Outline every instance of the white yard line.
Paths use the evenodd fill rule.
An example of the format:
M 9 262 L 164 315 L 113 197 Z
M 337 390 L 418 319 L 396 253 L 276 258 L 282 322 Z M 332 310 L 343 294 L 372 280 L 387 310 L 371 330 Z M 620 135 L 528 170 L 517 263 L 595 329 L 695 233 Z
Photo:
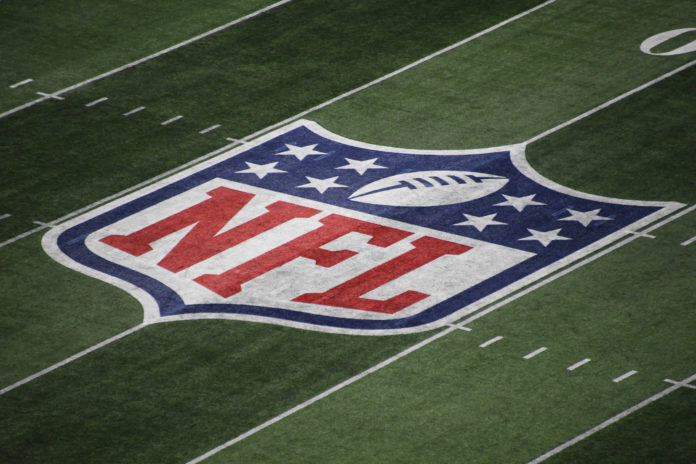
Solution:
M 42 376 L 90 353 L 141 329 L 148 324 L 143 323 L 136 326 L 88 348 L 72 356 L 52 365 L 47 368 L 42 370 L 19 381 L 0 390 L 0 395 L 3 395 L 8 392 L 37 378 Z
M 91 107 L 108 100 L 108 97 L 102 97 L 86 104 L 85 106 L 87 107 Z
M 503 339 L 505 337 L 501 336 L 497 336 L 479 345 L 480 348 L 485 348 Z
M 618 377 L 613 379 L 613 381 L 614 383 L 618 383 L 636 374 L 638 372 L 635 370 L 631 370 L 622 375 Z
M 572 371 L 590 362 L 591 360 L 590 358 L 586 358 L 582 360 L 575 363 L 570 366 L 566 367 L 568 371 Z
M 194 459 L 186 464 L 196 464 L 246 438 L 305 408 L 357 381 L 387 366 L 409 354 L 456 330 L 456 327 L 450 327 L 410 347 L 374 366 L 352 377 L 317 395 L 302 403 L 230 440 Z
M 0 216 L 0 220 L 1 220 L 11 217 L 11 214 L 4 214 Z
M 33 82 L 33 79 L 29 78 L 22 81 L 16 83 L 9 86 L 9 88 L 14 89 L 19 87 L 30 83 Z
M 658 400 L 679 388 L 688 384 L 696 379 L 696 373 L 681 382 L 677 383 L 629 408 L 570 440 L 527 463 L 528 464 L 537 464 L 544 461 L 579 442 L 636 411 Z
M 693 237 L 685 241 L 680 244 L 682 246 L 687 246 L 695 241 L 696 241 L 696 236 Z
M 542 353 L 547 350 L 547 347 L 541 347 L 529 353 L 522 358 L 526 360 L 527 360 L 532 358 Z
M 696 64 L 696 59 L 661 76 L 635 88 L 620 95 L 608 101 L 585 112 L 578 116 L 539 134 L 524 142 L 525 144 L 529 144 L 568 126 L 593 114 L 606 108 L 628 97 L 668 78 Z
M 294 0 L 283 0 L 258 10 L 240 18 L 234 20 L 197 36 L 140 59 L 114 69 L 60 90 L 56 91 L 51 95 L 61 95 L 89 84 L 156 58 L 209 36 L 264 13 L 290 2 Z M 41 98 L 29 102 L 0 114 L 0 119 L 28 108 L 45 100 L 45 98 Z
M 433 53 L 412 63 L 407 65 L 368 83 L 333 98 L 302 112 L 254 133 L 243 138 L 242 141 L 250 140 L 262 134 L 287 124 L 303 117 L 310 113 L 314 112 L 387 80 L 404 72 L 416 67 L 478 38 L 496 30 L 556 2 L 556 0 L 549 0 L 543 3 L 499 23 L 458 42 Z

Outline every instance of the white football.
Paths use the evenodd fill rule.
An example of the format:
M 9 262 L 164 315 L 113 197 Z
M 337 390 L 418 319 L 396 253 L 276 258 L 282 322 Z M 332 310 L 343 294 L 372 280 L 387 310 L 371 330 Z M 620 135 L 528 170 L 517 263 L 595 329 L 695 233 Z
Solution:
M 504 186 L 508 181 L 506 177 L 482 173 L 463 171 L 442 171 L 425 171 L 404 173 L 384 178 L 370 183 L 355 191 L 349 198 L 354 201 L 371 204 L 391 206 L 409 206 L 413 207 L 449 205 L 471 201 L 492 194 Z

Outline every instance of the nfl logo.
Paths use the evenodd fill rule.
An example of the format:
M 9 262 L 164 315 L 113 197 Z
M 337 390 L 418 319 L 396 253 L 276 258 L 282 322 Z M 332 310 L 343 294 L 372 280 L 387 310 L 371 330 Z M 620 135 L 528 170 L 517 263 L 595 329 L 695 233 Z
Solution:
M 383 335 L 421 331 L 448 324 L 604 246 L 630 231 L 656 220 L 682 205 L 672 203 L 624 201 L 584 194 L 559 186 L 536 173 L 525 161 L 523 145 L 472 151 L 424 151 L 375 146 L 342 138 L 304 119 L 243 146 L 54 228 L 43 238 L 44 249 L 59 262 L 129 291 L 143 304 L 146 322 L 201 318 L 224 318 L 271 323 L 331 332 Z

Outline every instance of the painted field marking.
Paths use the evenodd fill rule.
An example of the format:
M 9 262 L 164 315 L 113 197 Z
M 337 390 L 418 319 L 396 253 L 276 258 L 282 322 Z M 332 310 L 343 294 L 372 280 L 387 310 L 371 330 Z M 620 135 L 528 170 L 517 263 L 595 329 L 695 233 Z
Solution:
M 638 372 L 634 370 L 631 370 L 614 379 L 613 380 L 614 383 L 618 383 L 636 374 Z
M 29 78 L 19 82 L 18 82 L 9 86 L 9 88 L 14 89 L 19 87 L 30 83 L 33 82 L 33 79 Z
M 687 246 L 695 241 L 696 241 L 696 236 L 693 237 L 681 243 L 681 246 Z
M 0 396 L 14 389 L 65 365 L 86 355 L 96 350 L 139 330 L 147 325 L 145 322 L 136 326 L 88 348 L 72 356 L 50 366 L 40 371 L 4 388 L 0 390 Z
M 696 64 L 696 60 L 692 61 L 637 87 L 618 96 L 579 115 L 567 121 L 537 135 L 524 142 L 525 144 L 529 144 L 553 133 L 589 116 L 649 87 L 666 79 Z
M 528 464 L 537 464 L 544 461 L 599 431 L 603 429 L 636 411 L 652 403 L 669 394 L 679 388 L 688 384 L 696 379 L 696 373 L 680 382 L 678 382 L 662 391 L 652 396 L 629 408 L 581 434 L 527 463 Z
M 55 92 L 54 95 L 61 95 L 94 82 L 105 78 L 153 59 L 197 41 L 264 13 L 290 2 L 294 0 L 283 0 L 263 8 L 192 38 L 150 55 L 83 81 Z M 0 113 L 0 119 L 30 107 L 45 100 L 46 99 L 36 99 L 2 113 Z
M 646 233 L 642 233 L 634 231 L 626 231 L 627 234 L 630 234 L 639 237 L 647 238 L 651 239 L 655 239 L 656 237 L 653 235 L 648 234 Z
M 212 126 L 211 126 L 200 131 L 199 130 L 199 134 L 205 134 L 212 131 L 217 129 L 222 126 L 220 125 L 222 124 L 216 124 Z
M 86 104 L 85 103 L 85 107 L 91 107 L 108 100 L 108 97 L 102 97 Z
M 41 226 L 44 228 L 50 228 L 55 227 L 53 224 L 39 221 L 33 221 L 33 223 Z
M 570 366 L 566 367 L 568 371 L 572 371 L 590 362 L 591 360 L 590 358 L 586 358 L 582 360 L 575 363 Z
M 222 148 L 230 148 L 233 146 L 237 144 L 248 144 L 251 142 L 245 141 L 246 137 L 243 139 L 236 139 L 231 137 L 227 137 L 226 140 L 232 142 L 234 142 L 233 143 Z
M 541 347 L 529 353 L 522 358 L 526 360 L 530 359 L 547 350 L 547 347 Z
M 123 113 L 123 116 L 129 116 L 145 109 L 147 108 L 144 106 L 140 106 L 138 107 L 133 109 L 125 113 Z
M 503 339 L 505 337 L 501 336 L 497 336 L 479 345 L 479 347 L 484 348 L 489 346 Z
M 165 126 L 170 124 L 183 118 L 183 116 L 181 115 L 179 115 L 167 120 L 160 123 L 163 126 Z
M 277 123 L 263 129 L 243 138 L 242 141 L 248 140 L 301 118 L 310 113 L 314 112 L 353 95 L 409 70 L 463 45 L 528 15 L 549 5 L 553 4 L 557 0 L 549 0 L 497 24 L 433 53 L 368 83 L 349 91 Z
M 402 351 L 380 363 L 350 378 L 290 409 L 280 414 L 203 454 L 188 462 L 187 464 L 196 464 L 221 451 L 299 411 L 327 397 L 333 393 L 391 364 L 409 354 L 456 330 L 458 330 L 454 327 L 450 327 Z
M 59 96 L 60 95 L 56 93 L 36 92 L 38 94 L 45 98 L 39 99 L 38 100 L 44 101 L 45 99 L 49 99 L 64 100 L 64 98 Z
M 461 326 L 452 324 L 445 324 L 449 327 L 452 327 L 456 329 L 461 330 L 468 332 L 472 331 L 472 329 L 468 327 Z
M 11 217 L 11 214 L 2 214 L 4 215 L 0 216 L 0 220 L 1 220 Z
M 664 379 L 664 381 L 672 384 L 691 389 L 696 390 L 696 386 L 683 381 L 682 382 L 669 379 Z

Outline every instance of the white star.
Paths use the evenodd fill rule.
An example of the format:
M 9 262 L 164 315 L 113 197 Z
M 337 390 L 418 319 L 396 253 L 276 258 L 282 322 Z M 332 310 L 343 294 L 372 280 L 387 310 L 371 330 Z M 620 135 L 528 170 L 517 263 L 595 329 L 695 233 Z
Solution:
M 348 187 L 346 186 L 335 182 L 338 176 L 330 178 L 324 179 L 319 179 L 307 176 L 306 177 L 309 183 L 298 186 L 298 188 L 315 188 L 319 193 L 323 194 L 328 188 L 333 188 Z
M 495 213 L 490 215 L 480 217 L 467 214 L 464 215 L 468 221 L 460 222 L 453 225 L 460 226 L 472 226 L 476 228 L 481 233 L 487 226 L 496 225 L 507 225 L 507 223 L 500 222 L 493 219 L 496 215 Z
M 263 179 L 267 174 L 276 173 L 283 173 L 287 172 L 274 168 L 279 163 L 277 162 L 261 165 L 249 162 L 244 162 L 248 165 L 248 169 L 237 171 L 237 173 L 251 173 L 257 175 L 259 179 Z
M 287 148 L 287 151 L 277 153 L 277 155 L 295 156 L 298 160 L 302 161 L 306 157 L 312 155 L 322 155 L 326 153 L 315 150 L 316 144 L 301 147 L 289 144 L 285 144 Z
M 564 221 L 577 221 L 581 223 L 585 228 L 593 221 L 612 220 L 612 218 L 605 217 L 599 216 L 600 209 L 593 210 L 584 212 L 568 209 L 570 216 L 564 218 L 558 219 Z
M 550 231 L 539 231 L 531 229 L 527 229 L 531 236 L 519 239 L 517 240 L 524 241 L 528 240 L 530 241 L 534 240 L 539 241 L 546 248 L 552 241 L 559 240 L 571 240 L 570 238 L 559 235 L 561 228 Z
M 515 208 L 518 212 L 522 212 L 527 206 L 538 205 L 545 205 L 545 203 L 540 202 L 533 200 L 536 194 L 534 194 L 523 197 L 516 197 L 507 195 L 503 195 L 506 201 L 493 205 L 496 206 L 511 206 Z
M 363 161 L 346 158 L 345 159 L 349 164 L 335 168 L 338 169 L 354 169 L 359 175 L 363 175 L 367 170 L 372 169 L 386 169 L 386 167 L 375 164 L 378 158 Z

